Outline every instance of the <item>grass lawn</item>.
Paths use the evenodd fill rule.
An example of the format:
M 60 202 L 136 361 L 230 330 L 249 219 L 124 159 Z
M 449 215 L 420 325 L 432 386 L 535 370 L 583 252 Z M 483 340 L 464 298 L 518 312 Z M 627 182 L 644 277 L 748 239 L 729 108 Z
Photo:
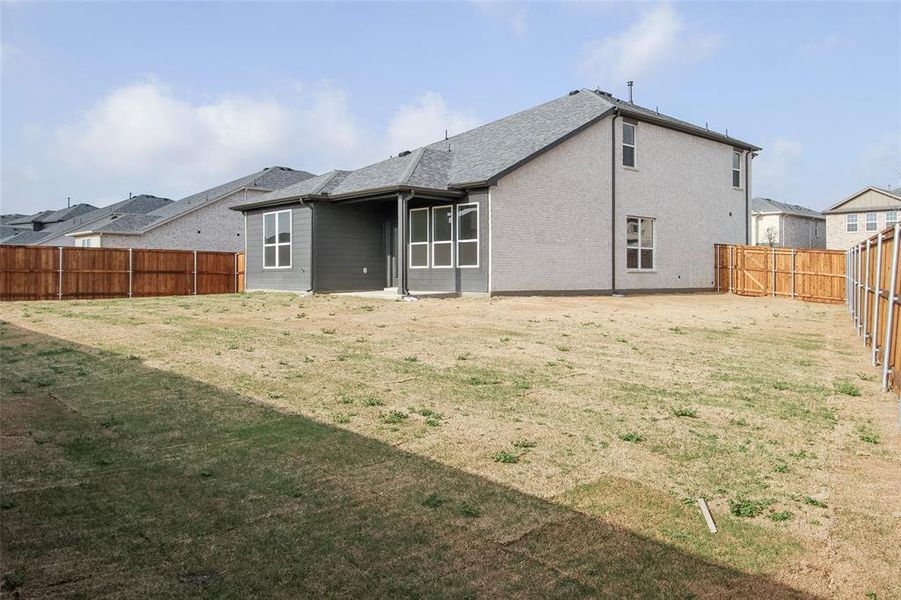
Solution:
M 1 304 L 2 477 L 0 488 L 3 587 L 25 597 L 170 596 L 249 597 L 799 597 L 900 598 L 901 591 L 901 456 L 895 396 L 884 394 L 843 308 L 783 300 L 704 295 L 615 298 L 451 299 L 405 303 L 332 296 L 301 298 L 289 294 Z M 720 531 L 711 536 L 694 501 L 706 497 Z

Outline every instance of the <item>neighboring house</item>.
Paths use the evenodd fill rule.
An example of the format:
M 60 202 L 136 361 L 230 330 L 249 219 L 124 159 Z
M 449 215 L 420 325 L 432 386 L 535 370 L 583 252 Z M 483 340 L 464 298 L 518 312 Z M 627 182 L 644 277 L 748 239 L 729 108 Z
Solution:
M 757 146 L 640 107 L 595 90 L 579 90 L 549 102 L 424 147 L 354 171 L 334 171 L 233 206 L 244 213 L 246 224 L 246 288 L 325 292 L 393 289 L 403 292 L 474 292 L 495 294 L 594 293 L 635 290 L 709 289 L 713 287 L 713 243 L 746 243 L 749 238 L 750 161 Z
M 55 232 L 65 229 L 70 222 L 98 209 L 94 206 L 89 204 L 81 203 L 58 210 L 46 210 L 30 215 L 6 215 L 0 228 L 0 244 L 17 244 L 34 245 L 43 240 L 53 237 Z
M 753 198 L 751 202 L 751 236 L 752 244 L 795 248 L 826 248 L 826 227 L 824 215 L 806 207 L 778 202 L 767 198 Z
M 888 190 L 870 186 L 858 192 L 825 210 L 827 235 L 827 248 L 845 250 L 880 231 L 895 224 L 898 220 L 899 211 L 901 211 L 901 188 Z
M 83 212 L 77 216 L 47 226 L 38 231 L 22 231 L 11 237 L 3 239 L 1 243 L 8 244 L 38 245 L 47 246 L 71 246 L 75 244 L 71 233 L 86 228 L 106 223 L 131 213 L 146 213 L 172 203 L 171 200 L 150 195 L 141 194 L 113 204 L 108 206 Z M 87 237 L 78 241 L 78 246 L 97 246 L 93 238 Z
M 84 239 L 91 239 L 93 246 L 111 247 L 156 248 L 237 251 L 243 249 L 243 220 L 230 207 L 303 180 L 311 178 L 312 174 L 283 167 L 273 166 L 229 182 L 181 199 L 144 214 L 127 214 L 113 220 L 82 228 L 68 234 L 80 245 Z

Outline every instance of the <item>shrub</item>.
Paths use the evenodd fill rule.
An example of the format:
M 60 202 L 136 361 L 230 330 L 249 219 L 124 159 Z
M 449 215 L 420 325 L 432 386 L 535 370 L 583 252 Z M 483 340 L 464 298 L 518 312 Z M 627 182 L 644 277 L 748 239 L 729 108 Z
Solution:
M 836 392 L 842 394 L 854 397 L 859 397 L 861 393 L 859 388 L 849 382 L 839 382 L 834 384 L 834 388 Z
M 641 435 L 637 433 L 633 432 L 627 432 L 619 436 L 622 441 L 632 442 L 636 443 L 644 441 L 645 438 Z
M 393 410 L 388 413 L 382 413 L 380 416 L 381 421 L 386 424 L 398 424 L 402 422 L 408 418 L 408 415 L 405 413 L 397 410 Z
M 728 503 L 731 514 L 735 516 L 752 518 L 760 515 L 764 511 L 764 506 L 762 502 L 739 497 L 735 499 L 729 499 Z
M 374 397 L 368 397 L 362 400 L 365 406 L 383 406 L 384 402 L 378 398 Z
M 827 508 L 827 504 L 824 502 L 816 499 L 810 496 L 806 496 L 802 499 L 804 503 L 809 505 L 821 508 Z
M 779 512 L 774 512 L 770 514 L 770 519 L 775 522 L 780 522 L 788 520 L 794 515 L 789 511 L 777 511 Z

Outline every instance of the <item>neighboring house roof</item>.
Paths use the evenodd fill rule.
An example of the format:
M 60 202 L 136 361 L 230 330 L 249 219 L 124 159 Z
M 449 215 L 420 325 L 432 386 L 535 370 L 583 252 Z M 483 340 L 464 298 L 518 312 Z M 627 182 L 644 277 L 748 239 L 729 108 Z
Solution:
M 616 113 L 665 126 L 753 151 L 761 149 L 747 143 L 621 100 L 598 90 L 578 90 L 564 96 L 451 137 L 356 170 L 344 173 L 330 191 L 311 191 L 300 188 L 286 195 L 286 190 L 269 194 L 252 202 L 232 207 L 239 211 L 293 199 L 319 196 L 338 199 L 403 189 L 418 189 L 446 195 L 459 195 L 463 189 L 493 184 L 499 178 L 607 116 Z
M 758 197 L 751 200 L 751 210 L 752 214 L 785 214 L 820 219 L 825 219 L 824 214 L 802 206 L 783 203 L 767 198 Z
M 57 210 L 46 210 L 30 215 L 19 215 L 4 222 L 5 225 L 20 226 L 27 226 L 36 223 L 43 225 L 47 225 L 61 222 L 69 220 L 97 209 L 95 206 L 84 203 L 80 203 L 73 206 Z
M 877 211 L 882 210 L 897 210 L 901 201 L 901 188 L 892 191 L 872 186 L 868 186 L 823 211 L 824 214 L 834 214 Z M 885 197 L 885 205 L 880 205 L 869 206 L 865 209 L 842 209 L 841 207 L 865 193 L 870 191 L 875 192 Z
M 140 235 L 163 224 L 215 202 L 227 195 L 243 189 L 276 190 L 315 177 L 313 174 L 284 167 L 272 166 L 251 174 L 186 197 L 143 215 L 127 215 L 133 218 L 121 217 L 112 222 L 91 229 L 90 233 L 111 233 L 127 235 Z
M 17 213 L 10 213 L 8 214 L 0 215 L 0 225 L 7 225 L 9 222 L 18 220 L 28 215 Z

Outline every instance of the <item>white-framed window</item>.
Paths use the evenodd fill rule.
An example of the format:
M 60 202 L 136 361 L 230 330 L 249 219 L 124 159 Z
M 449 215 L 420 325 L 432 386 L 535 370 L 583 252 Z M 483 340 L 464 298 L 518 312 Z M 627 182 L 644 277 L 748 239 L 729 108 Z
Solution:
M 428 268 L 429 264 L 429 208 L 420 208 L 410 209 L 409 214 L 409 262 L 410 268 Z
M 433 268 L 453 268 L 453 240 L 454 218 L 454 207 L 450 205 L 432 207 L 432 240 L 431 259 Z
M 732 156 L 732 187 L 740 190 L 742 177 L 741 174 L 741 169 L 742 153 L 739 151 L 733 151 Z
M 290 209 L 265 213 L 263 215 L 264 251 L 264 269 L 273 269 L 290 268 L 292 261 L 292 215 Z
M 458 204 L 456 208 L 457 238 L 457 250 L 456 254 L 457 266 L 461 268 L 479 268 L 479 205 L 475 202 L 465 204 Z
M 623 121 L 622 130 L 622 165 L 628 167 L 635 168 L 637 164 L 636 157 L 636 124 Z
M 866 213 L 865 231 L 878 231 L 878 217 L 877 213 Z
M 886 221 L 885 223 L 886 227 L 894 226 L 898 220 L 897 215 L 897 211 L 892 210 L 886 212 L 886 218 L 885 216 Z
M 626 265 L 628 270 L 653 270 L 655 265 L 655 234 L 654 219 L 641 217 L 627 217 L 626 246 Z
M 92 247 L 93 238 L 82 238 L 78 241 L 80 242 L 79 246 L 82 247 Z
M 858 232 L 858 215 L 854 214 L 847 214 L 846 219 L 846 232 Z

